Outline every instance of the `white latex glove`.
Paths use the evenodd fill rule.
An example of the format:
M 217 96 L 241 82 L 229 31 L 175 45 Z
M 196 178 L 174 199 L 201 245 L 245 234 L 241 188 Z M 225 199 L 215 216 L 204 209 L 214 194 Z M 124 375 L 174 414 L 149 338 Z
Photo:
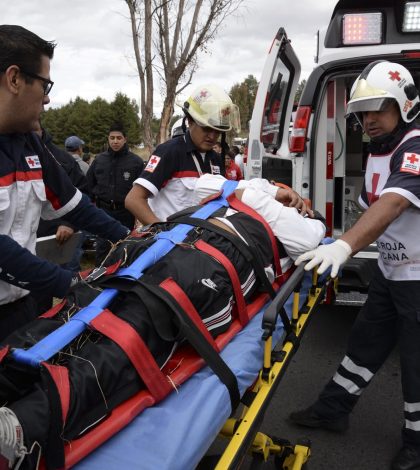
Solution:
M 349 244 L 342 240 L 338 240 L 330 244 L 318 246 L 315 250 L 309 251 L 299 256 L 295 261 L 295 265 L 298 265 L 307 260 L 311 260 L 306 264 L 305 269 L 307 271 L 311 270 L 315 266 L 319 265 L 317 270 L 318 274 L 323 274 L 330 265 L 331 267 L 331 277 L 336 277 L 340 267 L 345 263 L 352 253 L 352 250 Z

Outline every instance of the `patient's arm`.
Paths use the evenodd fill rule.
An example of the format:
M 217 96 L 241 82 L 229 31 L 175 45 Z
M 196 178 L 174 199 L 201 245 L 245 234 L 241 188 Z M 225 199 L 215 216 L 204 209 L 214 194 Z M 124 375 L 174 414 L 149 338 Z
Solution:
M 282 243 L 289 256 L 294 259 L 304 252 L 317 246 L 325 235 L 325 227 L 322 222 L 303 216 L 294 208 L 284 206 L 281 202 L 279 202 L 271 195 L 263 191 L 253 188 L 248 188 L 241 190 L 236 190 L 243 202 L 258 212 L 269 224 L 275 235 Z

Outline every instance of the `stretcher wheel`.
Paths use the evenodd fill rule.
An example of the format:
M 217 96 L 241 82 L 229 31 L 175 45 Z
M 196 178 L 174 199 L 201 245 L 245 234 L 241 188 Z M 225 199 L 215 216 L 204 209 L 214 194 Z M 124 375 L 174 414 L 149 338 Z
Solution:
M 294 460 L 292 456 L 290 460 L 289 457 L 294 454 L 295 446 L 291 444 L 288 440 L 276 438 L 273 438 L 273 442 L 277 445 L 282 446 L 282 451 L 274 457 L 274 464 L 276 469 L 283 470 L 291 470 L 290 462 Z M 300 446 L 307 447 L 309 450 L 311 446 L 311 441 L 306 438 L 302 438 L 297 441 L 296 446 Z M 309 470 L 308 462 L 305 462 L 300 468 L 303 470 Z

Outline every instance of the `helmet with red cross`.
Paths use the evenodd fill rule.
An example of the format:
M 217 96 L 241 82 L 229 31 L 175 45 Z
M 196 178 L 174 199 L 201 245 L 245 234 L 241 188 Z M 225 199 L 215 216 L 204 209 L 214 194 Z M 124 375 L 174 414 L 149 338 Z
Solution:
M 182 108 L 185 114 L 191 118 L 200 126 L 205 127 L 209 127 L 218 131 L 223 132 L 233 130 L 240 132 L 240 120 L 238 107 L 232 101 L 228 94 L 221 88 L 215 85 L 202 85 L 195 89 L 189 97 L 184 103 Z
M 347 105 L 346 116 L 352 113 L 356 114 L 371 111 L 384 111 L 393 99 L 397 102 L 402 118 L 406 123 L 413 121 L 420 112 L 419 94 L 412 76 L 408 70 L 400 64 L 386 61 L 376 61 L 368 65 L 358 77 L 353 85 L 350 94 L 350 99 Z

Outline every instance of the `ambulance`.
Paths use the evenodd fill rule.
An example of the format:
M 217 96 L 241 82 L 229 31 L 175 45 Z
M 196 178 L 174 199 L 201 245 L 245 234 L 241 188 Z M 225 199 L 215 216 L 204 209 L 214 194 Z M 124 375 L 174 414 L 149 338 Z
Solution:
M 304 88 L 297 109 L 294 99 L 300 76 L 300 64 L 284 28 L 280 28 L 272 43 L 261 77 L 251 120 L 245 168 L 245 179 L 261 177 L 289 186 L 311 201 L 313 207 L 325 217 L 327 224 L 327 236 L 338 237 L 358 220 L 362 212 L 357 202 L 365 173 L 368 139 L 355 119 L 345 119 L 345 110 L 351 87 L 355 79 L 371 61 L 386 60 L 402 64 L 412 73 L 416 86 L 420 88 L 420 1 L 390 0 L 338 0 L 327 28 L 318 31 L 315 64 Z M 342 291 L 366 292 L 378 253 L 373 244 L 361 251 L 345 265 L 340 285 Z M 293 126 L 290 133 L 290 125 L 293 120 Z

